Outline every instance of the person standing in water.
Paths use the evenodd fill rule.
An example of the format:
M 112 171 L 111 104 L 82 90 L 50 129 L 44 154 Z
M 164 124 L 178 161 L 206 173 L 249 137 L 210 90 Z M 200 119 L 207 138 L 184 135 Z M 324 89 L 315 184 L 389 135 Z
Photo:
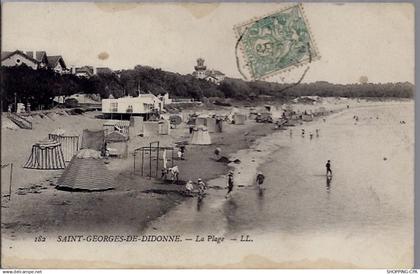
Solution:
M 262 187 L 262 185 L 264 181 L 265 177 L 260 171 L 257 175 L 256 180 L 256 182 L 260 190 Z
M 231 194 L 230 193 L 232 192 L 234 184 L 233 177 L 233 172 L 231 171 L 229 171 L 228 178 L 227 186 L 228 190 L 227 194 L 225 196 L 226 200 Z
M 326 164 L 326 173 L 327 177 L 328 175 L 332 176 L 331 163 L 329 159 Z

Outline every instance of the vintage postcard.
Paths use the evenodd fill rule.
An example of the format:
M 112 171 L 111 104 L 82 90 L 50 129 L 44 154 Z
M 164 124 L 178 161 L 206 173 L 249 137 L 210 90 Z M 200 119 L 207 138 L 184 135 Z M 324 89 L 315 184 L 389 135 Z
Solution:
M 414 263 L 414 66 L 415 62 L 414 5 L 405 3 L 121 3 L 2 2 L 1 34 L 1 267 L 6 268 L 412 268 Z

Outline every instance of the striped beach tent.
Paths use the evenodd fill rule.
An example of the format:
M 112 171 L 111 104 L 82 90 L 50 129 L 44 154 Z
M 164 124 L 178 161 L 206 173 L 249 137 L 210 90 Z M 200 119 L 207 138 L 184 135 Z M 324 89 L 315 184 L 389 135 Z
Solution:
M 61 190 L 76 191 L 100 191 L 109 190 L 114 188 L 114 179 L 113 174 L 109 171 L 105 165 L 104 160 L 100 157 L 100 153 L 98 151 L 87 149 L 82 149 L 71 161 L 57 182 L 56 188 Z
M 79 149 L 79 134 L 78 134 L 74 132 L 66 131 L 62 129 L 58 128 L 49 134 L 49 139 L 52 140 L 59 142 L 61 145 L 65 161 L 69 162 L 78 151 Z
M 44 140 L 38 142 L 32 146 L 31 154 L 24 166 L 24 168 L 33 169 L 52 170 L 61 169 L 65 169 L 65 163 L 61 145 L 59 142 L 52 140 Z

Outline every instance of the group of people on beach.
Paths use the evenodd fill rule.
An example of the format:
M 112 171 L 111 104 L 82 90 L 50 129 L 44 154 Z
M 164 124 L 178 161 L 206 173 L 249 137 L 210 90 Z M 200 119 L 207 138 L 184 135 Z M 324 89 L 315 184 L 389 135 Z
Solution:
M 198 178 L 197 183 L 196 183 L 198 187 L 198 195 L 199 199 L 203 198 L 205 194 L 205 190 L 207 189 L 207 186 L 205 182 L 200 178 Z M 192 181 L 190 179 L 186 184 L 185 189 L 186 187 L 186 192 L 189 196 L 190 195 L 192 194 L 194 189 L 194 185 Z
M 305 137 L 305 129 L 302 128 L 301 131 L 301 136 L 304 137 Z M 315 132 L 315 136 L 318 137 L 319 137 L 319 129 L 316 129 Z M 313 137 L 313 133 L 311 131 L 309 134 L 310 139 L 314 138 Z M 290 130 L 290 136 L 292 136 L 293 135 L 292 130 L 291 128 Z
M 190 180 L 186 183 L 185 188 L 187 195 L 192 195 L 194 192 L 194 184 L 196 184 L 198 190 L 197 195 L 198 193 L 198 199 L 200 200 L 204 197 L 206 193 L 205 192 L 207 189 L 207 184 L 200 178 L 199 177 L 196 183 L 195 183 L 191 180 Z M 232 192 L 234 187 L 234 179 L 233 175 L 234 175 L 233 171 L 229 171 L 227 179 L 227 183 L 226 188 L 227 188 L 227 192 L 225 196 L 226 199 L 230 197 L 231 197 Z M 256 184 L 261 191 L 262 187 L 263 182 L 264 184 L 265 177 L 262 172 L 258 172 L 256 178 Z
M 229 171 L 228 175 L 227 186 L 228 191 L 227 192 L 225 196 L 226 199 L 230 197 L 233 190 L 234 184 L 233 171 Z M 262 188 L 262 184 L 264 183 L 265 177 L 262 172 L 258 172 L 256 178 L 256 183 L 259 189 L 261 190 Z

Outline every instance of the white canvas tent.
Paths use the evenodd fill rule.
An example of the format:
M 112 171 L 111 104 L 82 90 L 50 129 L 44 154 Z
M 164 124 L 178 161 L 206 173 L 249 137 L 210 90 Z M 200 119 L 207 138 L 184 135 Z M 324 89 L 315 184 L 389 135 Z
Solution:
M 211 144 L 211 138 L 209 133 L 206 127 L 202 126 L 200 126 L 193 129 L 192 138 L 191 136 L 190 144 L 199 145 L 207 145 Z

